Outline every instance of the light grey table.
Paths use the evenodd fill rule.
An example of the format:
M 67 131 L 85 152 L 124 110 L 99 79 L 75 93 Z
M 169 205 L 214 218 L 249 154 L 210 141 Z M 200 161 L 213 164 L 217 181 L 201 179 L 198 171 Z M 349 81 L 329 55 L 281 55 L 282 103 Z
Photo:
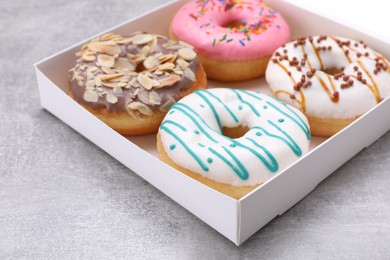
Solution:
M 0 259 L 132 259 L 136 258 L 149 259 L 250 259 L 254 258 L 327 259 L 390 259 L 390 132 L 348 162 L 323 182 L 310 194 L 282 216 L 272 221 L 241 246 L 237 247 L 232 243 L 56 118 L 41 109 L 32 64 L 79 41 L 166 2 L 162 0 L 122 1 L 104 0 L 94 1 L 45 0 L 37 1 L 3 0 L 0 4 L 0 164 Z

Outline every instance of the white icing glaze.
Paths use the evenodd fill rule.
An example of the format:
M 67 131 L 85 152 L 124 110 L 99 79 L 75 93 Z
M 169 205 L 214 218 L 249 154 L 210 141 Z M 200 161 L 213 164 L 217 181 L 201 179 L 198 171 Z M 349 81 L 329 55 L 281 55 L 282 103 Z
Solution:
M 306 118 L 300 111 L 269 96 L 255 92 L 246 91 L 237 89 L 216 88 L 207 90 L 199 90 L 185 97 L 172 106 L 161 125 L 159 131 L 161 142 L 170 159 L 178 165 L 218 182 L 238 186 L 254 185 L 264 182 L 285 168 L 308 151 L 310 137 L 310 133 Z M 231 127 L 246 126 L 250 129 L 241 137 L 233 139 L 222 135 L 222 127 Z
M 302 38 L 287 44 L 276 50 L 267 66 L 266 79 L 276 97 L 300 109 L 308 115 L 319 118 L 333 118 L 342 119 L 353 118 L 361 115 L 373 107 L 383 99 L 390 95 L 390 84 L 389 63 L 384 57 L 367 47 L 364 43 L 339 37 L 314 36 L 307 38 Z M 330 75 L 327 71 L 336 68 L 340 71 L 334 75 Z M 308 77 L 312 68 L 316 70 L 312 77 Z M 309 80 L 312 85 L 304 87 Z M 302 86 L 296 85 L 302 80 Z

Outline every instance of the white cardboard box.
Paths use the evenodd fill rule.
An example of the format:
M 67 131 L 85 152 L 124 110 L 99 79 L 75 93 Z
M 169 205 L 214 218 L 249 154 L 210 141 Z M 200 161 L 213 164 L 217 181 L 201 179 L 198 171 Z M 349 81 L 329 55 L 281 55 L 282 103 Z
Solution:
M 43 107 L 80 133 L 205 222 L 236 244 L 239 245 L 275 217 L 282 214 L 314 189 L 321 181 L 358 152 L 368 146 L 390 129 L 390 121 L 388 115 L 390 111 L 390 97 L 384 100 L 374 108 L 338 134 L 328 139 L 313 138 L 310 152 L 288 168 L 281 172 L 252 192 L 238 201 L 220 193 L 190 178 L 160 161 L 156 155 L 155 135 L 125 138 L 111 129 L 67 96 L 68 84 L 68 71 L 74 64 L 75 54 L 83 44 L 91 39 L 86 40 L 35 64 L 35 68 L 41 103 Z M 390 59 L 390 41 L 381 40 L 375 33 L 365 32 L 332 18 L 328 18 L 314 11 L 298 6 L 291 0 L 268 0 L 269 5 L 281 12 L 290 25 L 294 38 L 310 35 L 337 35 L 365 41 L 368 45 Z M 172 2 L 144 15 L 105 31 L 126 34 L 140 30 L 167 35 L 170 21 L 177 9 L 182 6 L 185 0 Z M 268 92 L 264 78 L 248 82 L 229 84 L 209 82 L 210 87 L 225 86 L 229 87 L 236 86 Z

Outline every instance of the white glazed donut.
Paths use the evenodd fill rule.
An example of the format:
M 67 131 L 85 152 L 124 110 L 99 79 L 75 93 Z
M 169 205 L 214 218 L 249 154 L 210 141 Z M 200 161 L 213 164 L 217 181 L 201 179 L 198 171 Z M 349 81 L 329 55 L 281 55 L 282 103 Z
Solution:
M 305 113 L 309 121 L 311 129 L 313 135 L 330 136 L 337 132 L 373 107 L 390 94 L 390 84 L 389 63 L 385 58 L 368 47 L 364 43 L 339 37 L 323 36 L 314 36 L 301 38 L 276 50 L 267 66 L 266 79 L 277 98 L 298 108 Z
M 237 89 L 218 88 L 214 89 L 196 91 L 173 105 L 161 124 L 158 135 L 158 151 L 161 159 L 176 168 L 194 178 L 236 199 L 241 197 L 285 168 L 308 151 L 310 136 L 310 131 L 305 116 L 297 109 L 281 102 L 270 96 L 254 92 Z

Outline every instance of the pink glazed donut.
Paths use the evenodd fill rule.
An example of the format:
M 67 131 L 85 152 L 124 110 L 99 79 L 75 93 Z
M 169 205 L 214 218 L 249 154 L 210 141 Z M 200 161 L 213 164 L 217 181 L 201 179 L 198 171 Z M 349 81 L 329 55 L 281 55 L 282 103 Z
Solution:
M 239 81 L 251 79 L 264 75 L 266 66 L 270 57 L 277 48 L 290 41 L 290 30 L 288 25 L 280 14 L 266 5 L 262 0 L 197 0 L 185 4 L 175 15 L 170 27 L 170 38 L 186 42 L 194 46 L 209 78 L 224 81 Z

